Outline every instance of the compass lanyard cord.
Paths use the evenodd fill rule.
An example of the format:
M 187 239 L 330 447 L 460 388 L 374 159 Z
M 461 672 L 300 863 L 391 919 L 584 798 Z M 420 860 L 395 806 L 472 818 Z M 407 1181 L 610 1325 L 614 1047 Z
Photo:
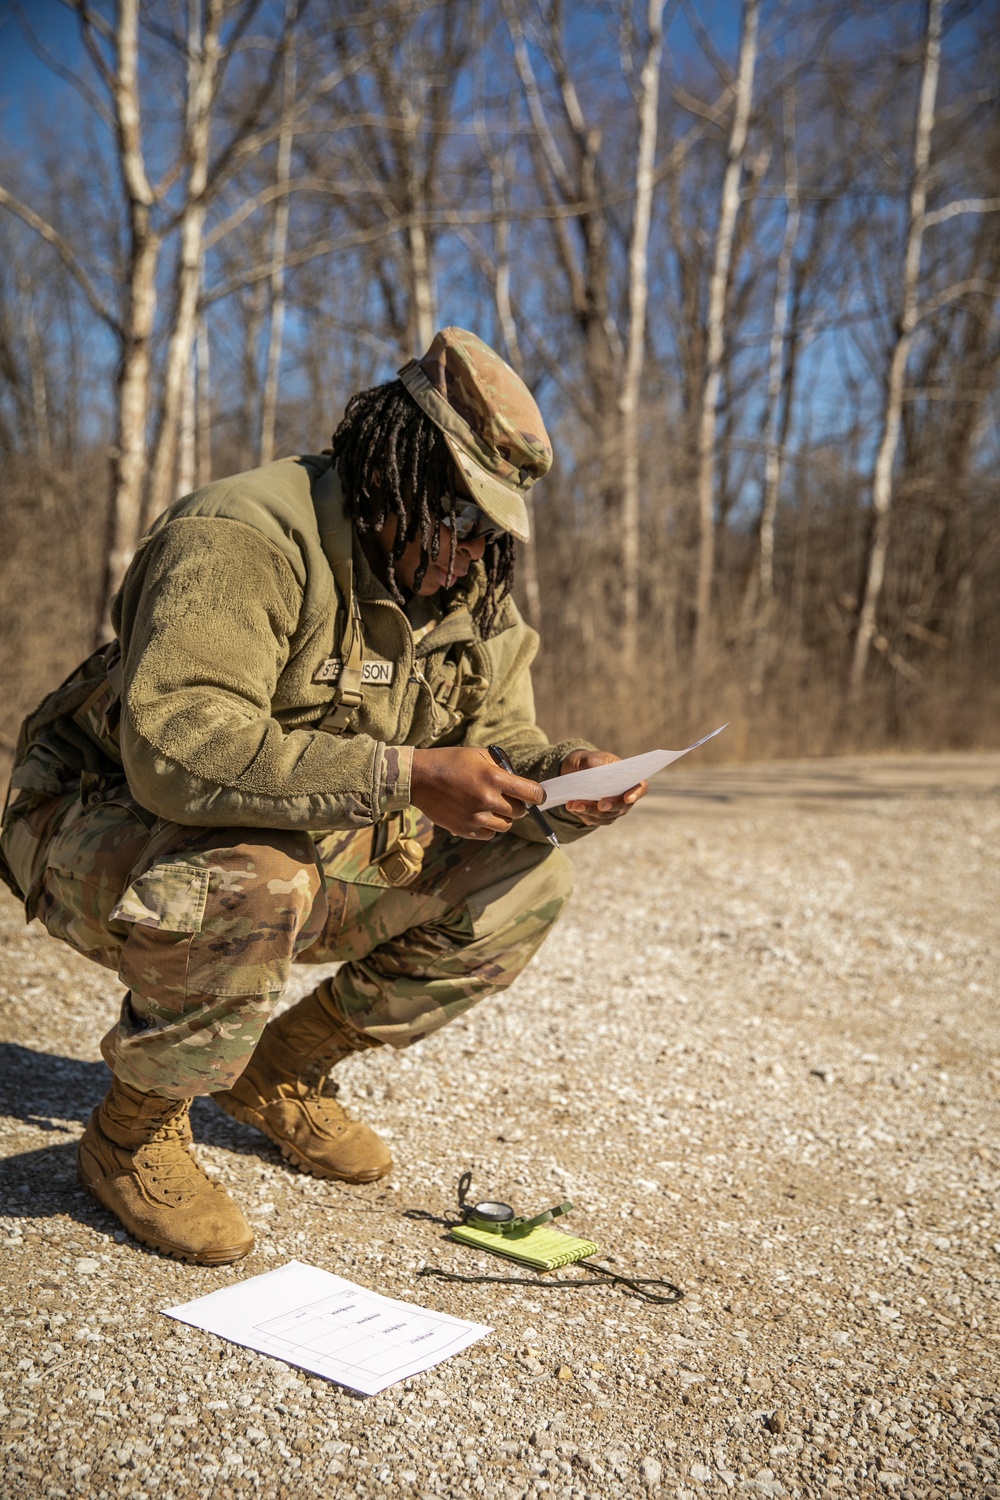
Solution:
M 662 1305 L 673 1305 L 685 1296 L 682 1290 L 667 1279 L 625 1276 L 591 1260 L 582 1260 L 574 1264 L 600 1274 L 584 1279 L 547 1281 L 543 1277 L 479 1275 L 467 1275 L 449 1271 L 436 1267 L 423 1267 L 417 1271 L 418 1277 L 430 1277 L 444 1281 L 467 1284 L 499 1284 L 531 1287 L 545 1290 L 570 1291 L 593 1286 L 610 1287 L 616 1285 L 621 1287 L 626 1293 L 646 1302 Z M 653 1287 L 662 1287 L 668 1290 L 667 1296 L 646 1289 Z

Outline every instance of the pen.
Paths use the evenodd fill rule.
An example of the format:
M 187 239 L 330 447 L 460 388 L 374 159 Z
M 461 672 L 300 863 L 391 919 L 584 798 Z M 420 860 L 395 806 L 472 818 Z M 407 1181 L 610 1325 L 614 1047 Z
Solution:
M 560 847 L 559 841 L 551 825 L 539 809 L 535 806 L 529 804 L 527 809 L 529 814 L 549 842 L 556 848 Z M 488 752 L 496 764 L 511 774 L 517 774 L 504 750 L 499 745 L 488 745 Z

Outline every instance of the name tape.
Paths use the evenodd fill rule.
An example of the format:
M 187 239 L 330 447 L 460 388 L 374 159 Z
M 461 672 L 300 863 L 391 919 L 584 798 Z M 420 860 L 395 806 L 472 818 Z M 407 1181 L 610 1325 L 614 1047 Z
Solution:
M 372 659 L 364 662 L 362 668 L 362 684 L 390 686 L 394 680 L 395 662 Z M 313 681 L 317 683 L 338 682 L 343 663 L 337 658 L 327 658 L 320 665 L 314 674 Z
M 341 660 L 334 658 L 329 658 L 324 660 L 316 670 L 312 680 L 317 683 L 328 682 L 335 682 L 339 677 L 342 665 Z

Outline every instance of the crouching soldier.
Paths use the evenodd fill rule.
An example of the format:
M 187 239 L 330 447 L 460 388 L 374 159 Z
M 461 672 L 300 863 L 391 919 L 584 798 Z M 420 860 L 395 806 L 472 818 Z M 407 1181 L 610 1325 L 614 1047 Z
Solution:
M 528 539 L 525 492 L 551 465 L 550 442 L 531 394 L 510 368 L 472 333 L 450 327 L 394 381 L 353 396 L 327 455 L 294 457 L 210 485 L 170 506 L 142 540 L 114 605 L 115 641 L 95 654 L 23 724 L 0 846 L 9 879 L 48 932 L 116 973 L 127 989 L 118 1022 L 101 1043 L 113 1082 L 79 1142 L 82 1184 L 146 1245 L 189 1261 L 219 1265 L 247 1254 L 253 1235 L 239 1207 L 202 1172 L 190 1148 L 189 1100 L 201 1094 L 268 1137 L 295 1166 L 318 1176 L 367 1183 L 391 1170 L 389 1150 L 369 1127 L 348 1117 L 324 1083 L 341 1059 L 376 1046 L 408 1047 L 518 976 L 551 928 L 570 890 L 570 865 L 524 814 L 542 796 L 537 781 L 615 759 L 580 740 L 551 745 L 535 722 L 529 667 L 538 643 L 510 598 L 516 538 Z M 564 842 L 620 816 L 645 788 L 608 803 L 570 803 L 552 818 Z M 293 962 L 342 965 L 305 999 L 269 1022 Z M 500 769 L 485 746 L 503 745 L 516 774 Z

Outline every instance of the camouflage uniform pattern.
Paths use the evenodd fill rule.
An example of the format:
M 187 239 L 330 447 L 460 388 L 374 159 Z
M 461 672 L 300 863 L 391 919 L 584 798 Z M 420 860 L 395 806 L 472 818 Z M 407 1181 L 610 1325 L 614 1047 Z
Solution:
M 550 469 L 554 452 L 539 409 L 521 377 L 493 350 L 470 331 L 451 326 L 438 332 L 426 354 L 419 360 L 411 360 L 397 372 L 412 398 L 441 430 L 478 504 L 500 525 L 522 540 L 529 540 L 528 516 L 523 496 Z
M 507 836 L 481 843 L 456 839 L 408 808 L 405 831 L 425 848 L 422 869 L 406 887 L 391 884 L 384 859 L 372 861 L 373 830 L 350 830 L 313 838 L 298 831 L 192 828 L 156 819 L 123 791 L 85 808 L 77 795 L 14 804 L 4 832 L 4 852 L 25 884 L 35 874 L 28 909 L 54 936 L 116 973 L 129 990 L 117 1025 L 102 1042 L 102 1052 L 118 1078 L 144 1091 L 180 1099 L 229 1088 L 245 1067 L 295 962 L 344 963 L 333 981 L 333 995 L 350 1025 L 374 1040 L 404 1047 L 439 1028 L 485 995 L 509 986 L 529 961 L 558 915 L 571 887 L 569 860 L 550 846 Z M 45 841 L 32 845 L 32 826 Z
M 407 830 L 425 849 L 421 870 L 409 883 L 396 887 L 386 881 L 380 862 L 371 863 L 371 833 L 334 833 L 319 840 L 318 849 L 327 882 L 328 918 L 320 941 L 301 958 L 315 963 L 345 962 L 333 981 L 333 995 L 345 1019 L 368 1036 L 398 1047 L 409 1045 L 441 1027 L 487 995 L 508 987 L 525 967 L 556 920 L 572 888 L 572 867 L 566 855 L 547 844 L 528 843 L 512 834 L 481 842 L 456 838 L 412 809 Z

